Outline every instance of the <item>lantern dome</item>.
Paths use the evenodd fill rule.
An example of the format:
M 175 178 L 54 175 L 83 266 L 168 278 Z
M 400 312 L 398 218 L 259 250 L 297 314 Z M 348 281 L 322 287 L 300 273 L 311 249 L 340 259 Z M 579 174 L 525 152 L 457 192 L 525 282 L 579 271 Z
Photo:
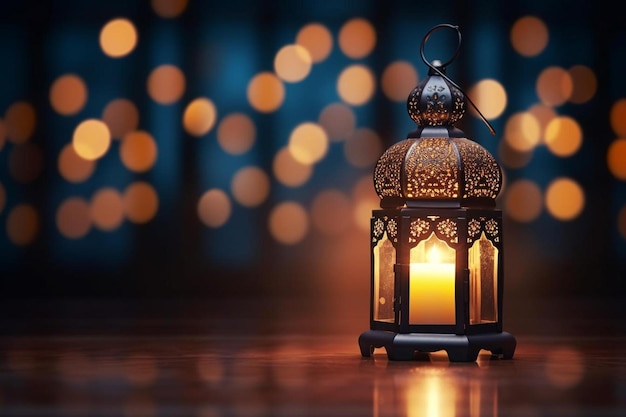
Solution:
M 457 207 L 466 206 L 494 206 L 502 185 L 502 170 L 495 158 L 481 145 L 465 137 L 464 133 L 453 125 L 465 114 L 466 98 L 462 91 L 445 76 L 445 67 L 438 61 L 433 61 L 429 74 L 408 96 L 407 109 L 410 117 L 418 126 L 417 130 L 410 133 L 406 139 L 391 146 L 379 158 L 374 170 L 374 183 L 376 192 L 381 199 L 381 208 L 406 206 L 410 207 L 427 206 Z

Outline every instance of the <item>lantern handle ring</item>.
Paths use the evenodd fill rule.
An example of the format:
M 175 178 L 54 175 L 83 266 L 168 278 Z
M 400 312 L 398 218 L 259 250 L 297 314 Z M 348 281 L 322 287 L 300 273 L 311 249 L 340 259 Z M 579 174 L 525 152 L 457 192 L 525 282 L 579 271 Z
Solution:
M 460 87 L 448 77 L 444 73 L 446 66 L 456 59 L 459 54 L 462 40 L 461 33 L 458 26 L 449 24 L 439 24 L 430 29 L 426 34 L 423 39 L 420 46 L 420 54 L 423 61 L 430 69 L 443 78 L 462 93 L 475 110 L 487 127 L 492 135 L 497 134 L 494 128 L 480 111 L 474 103 Z M 427 60 L 424 53 L 424 48 L 425 44 L 433 33 L 437 30 L 447 28 L 455 30 L 458 35 L 458 41 L 457 48 L 453 56 L 448 61 L 443 64 L 435 65 Z

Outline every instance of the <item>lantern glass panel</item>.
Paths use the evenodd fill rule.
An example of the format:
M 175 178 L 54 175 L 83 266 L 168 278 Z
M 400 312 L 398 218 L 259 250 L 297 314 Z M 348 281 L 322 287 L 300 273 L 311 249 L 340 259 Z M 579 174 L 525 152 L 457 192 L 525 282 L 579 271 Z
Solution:
M 396 251 L 386 234 L 379 240 L 373 250 L 374 261 L 373 264 L 374 268 L 373 307 L 373 319 L 377 321 L 394 322 L 394 297 L 395 287 L 394 283 L 395 279 L 394 271 L 394 267 L 396 256 Z
M 470 303 L 469 307 L 470 313 L 470 324 L 491 323 L 498 321 L 497 312 L 497 298 L 498 290 L 497 285 L 498 279 L 498 250 L 486 236 L 483 232 L 480 239 L 476 240 L 469 250 L 468 256 L 468 260 L 470 275 Z
M 432 233 L 429 238 L 421 241 L 410 250 L 409 291 L 409 324 L 456 324 L 455 293 L 456 251 L 445 242 Z

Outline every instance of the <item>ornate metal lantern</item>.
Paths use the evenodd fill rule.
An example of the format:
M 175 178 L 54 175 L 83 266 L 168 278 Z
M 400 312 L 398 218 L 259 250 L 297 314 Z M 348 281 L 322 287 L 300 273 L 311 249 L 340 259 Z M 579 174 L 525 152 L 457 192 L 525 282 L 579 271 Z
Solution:
M 446 351 L 450 361 L 472 362 L 476 360 L 480 350 L 484 349 L 509 360 L 513 356 L 517 340 L 502 329 L 503 263 L 503 243 L 502 214 L 494 202 L 502 186 L 502 173 L 499 164 L 485 148 L 468 138 L 454 125 L 465 113 L 467 100 L 473 105 L 458 86 L 445 75 L 445 69 L 458 55 L 462 36 L 456 26 L 443 24 L 433 27 L 421 42 L 421 58 L 430 69 L 428 76 L 410 93 L 407 103 L 408 113 L 419 127 L 404 139 L 388 148 L 378 160 L 374 172 L 375 189 L 380 198 L 381 209 L 373 210 L 371 222 L 371 296 L 370 329 L 359 336 L 359 344 L 362 356 L 370 357 L 376 348 L 384 347 L 390 360 L 410 360 L 419 352 Z M 441 28 L 455 29 L 458 35 L 458 48 L 452 59 L 444 64 L 439 61 L 428 62 L 424 55 L 424 45 L 432 33 Z M 483 116 L 484 121 L 494 134 L 492 127 Z

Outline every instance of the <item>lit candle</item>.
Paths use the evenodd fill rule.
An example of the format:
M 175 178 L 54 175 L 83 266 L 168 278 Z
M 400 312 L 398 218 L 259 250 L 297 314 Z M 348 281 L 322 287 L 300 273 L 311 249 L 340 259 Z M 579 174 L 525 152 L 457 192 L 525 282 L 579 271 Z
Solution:
M 454 324 L 456 320 L 455 305 L 455 263 L 438 263 L 439 257 L 435 249 L 429 252 L 427 263 L 410 263 L 409 295 L 410 299 L 409 310 L 409 324 Z

